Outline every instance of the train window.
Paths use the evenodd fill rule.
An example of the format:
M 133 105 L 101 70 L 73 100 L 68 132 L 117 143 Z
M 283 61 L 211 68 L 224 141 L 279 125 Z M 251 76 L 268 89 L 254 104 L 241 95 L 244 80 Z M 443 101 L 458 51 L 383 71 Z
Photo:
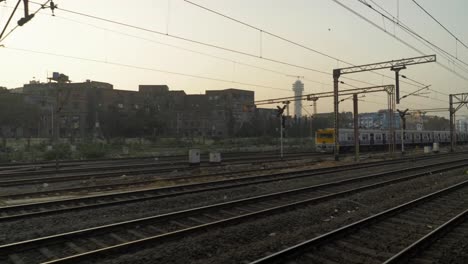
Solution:
M 325 134 L 318 134 L 318 137 L 321 138 L 333 138 L 333 134 L 329 133 Z

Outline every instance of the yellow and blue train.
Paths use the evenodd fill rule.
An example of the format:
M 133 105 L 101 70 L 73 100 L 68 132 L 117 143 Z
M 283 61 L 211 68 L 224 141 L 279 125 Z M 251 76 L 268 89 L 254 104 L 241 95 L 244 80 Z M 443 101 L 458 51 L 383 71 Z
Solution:
M 427 131 L 405 130 L 404 142 L 405 146 L 417 146 L 432 145 L 432 143 L 438 143 L 443 144 L 450 143 L 450 131 Z M 389 131 L 372 129 L 359 129 L 359 146 L 363 148 L 377 149 L 378 147 L 382 147 L 389 144 Z M 334 129 L 330 128 L 331 129 L 320 129 L 316 131 L 315 138 L 315 142 L 316 150 L 320 152 L 333 152 L 334 146 Z M 340 150 L 346 151 L 348 149 L 354 148 L 354 129 L 339 129 L 339 140 Z M 456 137 L 457 144 L 468 144 L 468 133 L 464 132 L 456 132 Z M 401 145 L 401 137 L 400 130 L 395 130 L 396 145 Z

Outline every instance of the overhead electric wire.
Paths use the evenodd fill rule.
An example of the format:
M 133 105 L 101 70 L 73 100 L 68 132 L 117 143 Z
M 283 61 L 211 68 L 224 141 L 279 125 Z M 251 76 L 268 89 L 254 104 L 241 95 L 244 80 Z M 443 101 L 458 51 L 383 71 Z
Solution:
M 370 0 L 374 5 L 378 7 L 393 18 L 394 19 L 396 19 L 397 23 L 409 29 L 409 27 L 402 22 L 402 21 L 397 18 L 396 18 L 389 12 L 381 6 L 374 1 L 375 0 Z M 428 87 L 428 89 L 435 93 L 446 96 L 449 96 L 449 94 L 443 93 L 433 89 L 433 88 Z M 426 86 L 426 85 L 420 82 L 413 79 L 409 78 L 405 76 L 404 78 L 412 81 L 419 84 L 419 85 Z M 439 99 L 435 98 L 429 98 L 432 99 L 441 101 Z M 360 0 L 361 3 L 366 4 L 368 3 L 364 3 Z M 395 21 L 392 20 L 392 21 L 395 25 Z M 448 104 L 448 100 L 443 102 L 447 102 Z M 368 4 L 367 6 L 369 6 Z M 387 19 L 389 19 L 388 17 Z M 423 44 L 425 44 L 424 42 Z
M 151 33 L 157 34 L 192 43 L 222 50 L 243 55 L 260 59 L 288 66 L 302 69 L 327 75 L 331 75 L 331 73 L 308 67 L 282 61 L 257 55 L 250 53 L 229 48 L 224 47 L 217 45 L 195 40 L 171 34 L 155 30 L 129 24 L 96 16 L 57 7 L 56 9 L 61 11 L 94 19 L 131 28 Z M 32 1 L 30 2 L 34 4 L 40 4 L 36 2 Z
M 258 66 L 223 57 L 210 54 L 203 52 L 198 51 L 175 45 L 161 42 L 155 40 L 134 35 L 115 30 L 110 29 L 92 24 L 76 20 L 56 15 L 54 17 L 80 24 L 86 25 L 92 27 L 102 30 L 114 33 L 119 34 L 137 39 L 144 40 L 153 43 L 166 46 L 177 49 L 209 57 L 228 62 L 248 67 L 254 68 L 273 73 L 284 76 L 290 76 L 294 74 L 290 73 L 285 73 L 280 71 Z M 326 85 L 326 84 L 307 78 L 303 79 L 311 82 L 320 83 L 318 84 Z
M 259 31 L 264 34 L 266 34 L 284 41 L 290 44 L 292 44 L 323 56 L 337 61 L 342 62 L 351 66 L 356 66 L 355 64 L 348 62 L 344 60 L 309 47 L 296 41 L 291 40 L 274 33 L 268 31 L 252 25 L 248 23 L 219 12 L 188 0 L 183 0 L 186 2 L 197 7 L 225 18 L 248 27 Z M 394 78 L 374 71 L 368 71 L 371 73 L 376 74 L 380 76 L 394 80 Z M 400 82 L 405 83 L 404 80 Z M 406 83 L 412 85 L 414 84 Z M 375 85 L 374 83 L 370 85 Z M 350 78 L 346 77 L 342 77 L 345 78 Z
M 170 71 L 152 68 L 121 63 L 113 62 L 106 60 L 93 59 L 75 56 L 70 55 L 60 54 L 50 52 L 40 51 L 18 48 L 7 47 L 3 47 L 3 49 L 7 49 L 31 53 L 60 57 L 71 59 L 100 63 L 118 66 L 129 68 L 152 71 L 157 72 L 168 74 L 188 77 L 208 80 L 213 81 L 223 82 L 256 87 L 271 89 L 286 91 L 290 91 L 290 90 L 282 88 L 263 85 L 241 82 L 233 80 L 229 80 L 204 76 Z
M 434 47 L 446 55 L 454 58 L 459 61 L 468 66 L 468 64 L 456 58 L 456 57 L 444 50 L 434 44 L 421 36 L 409 28 L 405 26 L 397 20 L 398 23 L 391 19 L 381 12 L 377 10 L 367 3 L 362 0 L 357 1 L 368 7 L 382 16 L 391 21 L 411 35 L 413 35 L 425 42 Z M 382 31 L 396 39 L 410 48 L 424 56 L 425 53 L 395 35 L 390 33 L 386 29 L 381 27 L 359 13 L 353 9 L 349 7 L 337 0 L 331 0 L 359 17 Z M 447 66 L 437 61 L 436 63 L 440 66 L 456 75 L 461 78 L 468 81 L 468 77 L 464 76 L 457 72 L 451 69 Z M 468 71 L 468 69 L 463 67 L 462 70 Z
M 248 23 L 241 21 L 230 16 L 226 15 L 214 10 L 193 2 L 192 1 L 184 0 L 186 2 L 197 7 L 218 15 L 230 20 L 241 24 L 248 27 L 259 31 L 263 33 L 274 37 L 284 41 L 291 44 L 298 46 L 305 49 L 321 55 L 339 62 L 342 62 L 351 66 L 355 66 L 354 65 L 338 58 L 309 47 L 299 43 L 295 41 L 290 40 L 286 38 L 273 33 L 268 31 L 252 25 Z
M 11 20 L 13 17 L 21 2 L 21 0 L 17 0 L 19 1 L 17 3 L 13 9 L 13 10 L 6 23 L 5 24 L 5 25 L 3 29 L 0 33 L 0 41 L 1 39 L 2 38 L 4 33 L 8 27 L 8 26 L 11 21 Z
M 261 56 L 254 54 L 249 53 L 220 46 L 179 36 L 151 29 L 149 29 L 109 19 L 99 17 L 92 15 L 87 14 L 62 8 L 56 7 L 56 10 L 60 10 L 64 12 L 70 13 L 110 23 L 135 29 L 151 33 L 157 34 L 176 39 L 197 44 L 230 52 L 235 53 L 242 55 L 276 63 L 288 66 L 306 70 L 330 76 L 332 75 L 332 73 L 308 67 L 295 64 Z M 353 81 L 362 83 L 368 85 L 375 85 L 368 82 L 348 77 L 342 77 L 346 79 Z M 31 3 L 39 5 L 41 3 L 30 1 Z
M 436 22 L 444 29 L 453 37 L 454 37 L 456 41 L 461 44 L 466 48 L 468 49 L 468 46 L 463 42 L 449 30 L 440 22 L 431 14 L 416 1 L 415 0 L 411 0 L 421 9 Z
M 207 46 L 240 54 L 248 56 L 254 57 L 273 62 L 286 65 L 288 66 L 300 68 L 328 75 L 331 75 L 331 73 L 326 72 L 314 69 L 277 60 L 257 56 L 257 55 L 235 50 L 215 45 L 194 40 L 157 31 L 136 26 L 124 23 L 103 18 L 74 11 L 59 8 L 62 11 L 67 12 L 79 15 L 84 16 L 103 21 L 120 25 L 137 29 L 166 36 L 198 44 Z M 372 84 L 368 82 L 346 77 L 346 79 L 367 84 Z M 233 83 L 233 81 L 221 80 L 218 79 L 218 81 L 230 82 Z M 252 85 L 250 86 L 265 87 L 260 85 Z M 32 2 L 30 3 L 40 4 L 36 2 Z M 388 77 L 380 74 L 378 74 L 384 77 Z M 121 65 L 124 66 L 129 66 L 127 65 Z M 249 83 L 245 85 L 250 85 Z
M 353 9 L 345 5 L 339 1 L 337 0 L 331 0 L 344 8 L 357 16 L 370 24 L 375 27 L 392 37 L 396 39 L 411 49 L 422 55 L 426 55 L 426 54 L 417 48 L 400 38 L 395 35 L 392 34 L 386 30 L 370 20 L 359 13 L 357 12 Z M 445 65 L 440 63 L 441 62 L 435 62 L 439 65 L 448 71 L 453 73 L 459 77 L 463 79 L 468 81 L 468 78 L 449 68 Z
M 468 64 L 445 50 L 436 45 L 430 41 L 423 37 L 408 26 L 406 25 L 400 20 L 392 15 L 386 10 L 382 7 L 371 0 L 372 4 L 373 3 L 381 9 L 386 13 L 390 15 L 392 18 L 386 16 L 374 8 L 366 2 L 362 0 L 357 0 L 371 9 L 376 12 L 384 18 L 390 21 L 395 25 L 399 27 L 422 43 L 427 47 L 436 52 L 438 51 L 442 53 L 442 57 L 444 54 L 446 59 L 452 62 L 456 66 L 462 70 L 468 73 L 468 69 L 464 67 L 468 66 Z M 455 62 L 455 60 L 460 62 L 465 65 L 465 66 L 459 65 Z
M 17 25 L 10 30 L 7 34 L 0 39 L 0 43 L 6 39 L 9 35 L 19 27 L 18 23 Z M 36 3 L 42 6 L 38 9 L 32 14 L 35 15 L 42 9 L 43 9 L 42 7 L 48 4 L 51 0 L 47 0 L 44 4 Z
M 448 96 L 449 96 L 449 94 L 437 91 L 432 88 L 428 87 L 428 89 L 432 91 L 441 95 Z M 410 78 L 406 76 L 404 78 L 419 84 L 423 86 L 427 86 L 426 85 L 422 83 Z

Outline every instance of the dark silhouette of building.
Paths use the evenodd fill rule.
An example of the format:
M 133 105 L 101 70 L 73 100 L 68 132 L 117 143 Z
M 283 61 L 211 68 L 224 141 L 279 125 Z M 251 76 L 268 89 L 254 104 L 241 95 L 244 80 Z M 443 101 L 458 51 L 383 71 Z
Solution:
M 216 90 L 206 91 L 206 94 L 196 95 L 187 94 L 183 91 L 171 91 L 167 85 L 139 85 L 138 91 L 114 90 L 112 84 L 87 80 L 79 83 L 63 82 L 54 82 L 42 83 L 33 81 L 14 91 L 23 96 L 25 101 L 38 107 L 40 114 L 39 124 L 34 137 L 55 137 L 62 138 L 109 137 L 115 136 L 115 131 L 111 128 L 113 123 L 130 126 L 127 130 L 132 128 L 130 123 L 135 124 L 133 128 L 141 127 L 140 131 L 134 131 L 127 135 L 150 136 L 207 137 L 227 137 L 232 136 L 252 117 L 253 113 L 243 111 L 243 105 L 254 103 L 254 92 L 236 89 Z

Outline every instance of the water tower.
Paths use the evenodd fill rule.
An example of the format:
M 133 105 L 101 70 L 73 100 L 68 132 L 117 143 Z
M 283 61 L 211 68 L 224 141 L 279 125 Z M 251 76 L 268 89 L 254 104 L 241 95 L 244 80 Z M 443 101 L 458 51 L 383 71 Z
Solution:
M 304 89 L 304 84 L 298 79 L 293 85 L 293 89 L 295 97 L 298 98 L 302 97 L 302 96 Z M 302 116 L 302 100 L 295 100 L 294 111 L 295 114 L 298 118 Z

